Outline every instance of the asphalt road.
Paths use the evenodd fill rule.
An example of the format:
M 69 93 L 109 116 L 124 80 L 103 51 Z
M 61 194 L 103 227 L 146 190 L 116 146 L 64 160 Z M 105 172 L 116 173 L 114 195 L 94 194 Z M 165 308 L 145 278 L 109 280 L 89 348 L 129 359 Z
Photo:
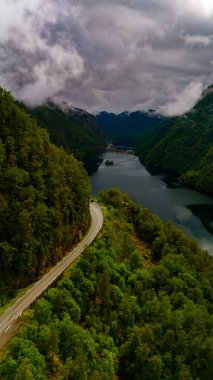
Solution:
M 87 246 L 91 244 L 98 234 L 102 227 L 103 223 L 103 214 L 100 206 L 95 202 L 90 202 L 91 226 L 89 232 L 81 242 L 69 253 L 55 266 L 36 283 L 23 295 L 10 307 L 6 310 L 2 316 L 0 316 L 0 349 L 9 341 L 11 337 L 18 328 L 18 320 L 21 315 L 36 299 L 40 297 L 43 292 L 60 277 L 60 276 L 79 255 L 84 251 Z

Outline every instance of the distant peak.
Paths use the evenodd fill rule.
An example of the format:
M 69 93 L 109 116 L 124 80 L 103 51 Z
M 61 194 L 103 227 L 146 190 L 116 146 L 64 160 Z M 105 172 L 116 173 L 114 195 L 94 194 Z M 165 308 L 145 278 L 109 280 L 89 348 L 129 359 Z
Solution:
M 72 105 L 64 101 L 60 101 L 62 102 L 58 102 L 57 105 L 60 109 L 63 112 L 67 115 L 68 114 L 85 115 L 88 115 L 88 112 L 80 108 L 75 107 Z
M 130 117 L 133 115 L 141 114 L 148 117 L 158 117 L 162 116 L 159 112 L 153 109 L 143 110 L 137 109 L 135 110 L 126 110 L 120 113 L 115 113 L 104 111 L 99 112 L 94 116 L 100 116 L 109 115 L 117 117 Z
M 67 102 L 63 101 L 58 104 L 58 105 L 61 110 L 65 113 L 69 113 L 67 112 L 71 111 L 75 112 L 75 107 L 72 107 L 74 106 L 68 104 Z

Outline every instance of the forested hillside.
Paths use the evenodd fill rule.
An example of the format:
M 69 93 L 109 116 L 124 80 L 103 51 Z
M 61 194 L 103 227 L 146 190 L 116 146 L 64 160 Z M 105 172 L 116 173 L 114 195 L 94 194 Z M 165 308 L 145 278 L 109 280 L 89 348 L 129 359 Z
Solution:
M 106 192 L 101 194 L 101 200 L 105 205 L 105 223 L 101 234 L 97 240 L 64 276 L 57 286 L 48 290 L 35 304 L 33 310 L 26 312 L 22 323 L 23 327 L 2 356 L 0 364 L 0 376 L 2 380 L 60 379 L 81 380 L 167 380 L 211 380 L 213 376 L 212 304 L 213 298 L 213 259 L 200 250 L 196 244 L 168 222 L 164 223 L 149 211 L 138 206 L 129 200 L 127 196 L 114 188 Z
M 62 146 L 65 150 L 74 154 L 76 158 L 82 161 L 86 161 L 88 157 L 89 157 L 102 151 L 105 146 L 105 137 L 101 132 L 94 116 L 83 110 L 76 108 L 71 108 L 65 103 L 59 106 L 50 101 L 40 107 L 31 108 L 24 106 L 28 112 L 35 118 L 40 125 L 48 130 L 50 136 L 51 142 L 59 146 Z
M 134 146 L 139 139 L 148 131 L 151 130 L 162 121 L 162 116 L 156 115 L 153 110 L 148 111 L 124 112 L 120 114 L 115 114 L 106 112 L 102 112 L 96 115 L 96 119 L 98 123 L 103 130 L 107 135 L 109 139 L 111 139 L 114 144 L 130 146 Z
M 86 231 L 90 223 L 89 208 L 90 187 L 88 176 L 80 163 L 72 156 L 50 143 L 47 131 L 38 127 L 35 121 L 15 104 L 9 93 L 0 88 L 0 289 L 1 299 L 14 289 L 32 282 L 46 268 L 57 262 L 63 255 L 65 250 L 78 240 Z
M 203 97 L 191 111 L 180 117 L 168 119 L 158 126 L 143 138 L 137 147 L 137 152 L 142 162 L 149 166 L 153 166 L 165 169 L 177 173 L 185 184 L 200 191 L 202 191 L 213 194 L 213 92 L 206 90 Z

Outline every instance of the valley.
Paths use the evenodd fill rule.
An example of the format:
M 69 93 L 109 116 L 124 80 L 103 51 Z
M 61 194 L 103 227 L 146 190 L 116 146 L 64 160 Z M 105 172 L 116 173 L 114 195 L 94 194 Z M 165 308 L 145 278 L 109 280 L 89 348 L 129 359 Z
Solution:
M 0 380 L 213 380 L 213 62 L 212 58 L 213 36 L 213 3 L 209 0 L 184 1 L 172 0 L 112 0 L 48 1 L 6 0 L 0 2 L 0 304 Z
M 140 162 L 137 156 L 131 155 L 124 155 L 117 152 L 107 152 L 99 157 L 99 166 L 97 171 L 90 176 L 93 195 L 97 196 L 100 191 L 115 187 L 126 193 L 136 202 L 144 207 L 148 208 L 164 220 L 169 220 L 185 231 L 190 236 L 196 240 L 202 248 L 208 250 L 210 254 L 213 254 L 213 236 L 211 232 L 211 228 L 213 215 L 210 210 L 213 209 L 213 200 L 210 196 L 188 189 L 175 179 L 170 177 L 163 171 L 159 174 L 152 175 L 147 170 Z M 198 212 L 199 206 L 202 210 L 205 206 L 210 212 L 205 216 Z M 107 160 L 115 162 L 113 166 L 107 166 L 103 163 Z M 196 207 L 196 213 L 194 210 Z
M 81 158 L 88 164 L 85 147 L 91 138 L 93 153 L 98 153 L 100 131 L 88 131 L 89 126 L 84 126 L 86 134 L 77 142 L 74 137 L 83 129 L 78 129 L 79 124 L 73 121 L 73 110 L 65 111 L 52 104 L 41 109 L 41 116 L 46 120 L 42 127 L 17 105 L 7 91 L 1 90 L 1 151 L 1 240 L 0 244 L 1 304 L 11 303 L 10 308 L 1 316 L 3 337 L 1 343 L 3 347 L 17 330 L 16 335 L 2 351 L 0 358 L 0 377 L 4 380 L 50 380 L 57 379 L 120 380 L 140 379 L 142 371 L 146 380 L 169 378 L 184 379 L 186 373 L 189 379 L 204 376 L 206 380 L 211 378 L 211 367 L 209 357 L 211 343 L 209 339 L 212 290 L 212 227 L 211 210 L 213 203 L 210 196 L 185 188 L 177 179 L 160 172 L 150 174 L 130 148 L 108 146 L 109 150 L 98 157 L 98 171 L 90 175 L 92 194 L 87 173 L 73 155 L 79 158 L 76 142 L 82 147 Z M 94 231 L 92 227 L 85 239 L 64 258 L 65 253 L 82 240 L 90 224 L 89 202 L 91 196 L 98 195 L 102 210 L 95 217 L 98 229 Z M 12 305 L 11 299 L 16 296 L 16 291 L 38 279 L 48 268 L 50 272 L 43 277 Z M 60 142 L 56 134 L 56 141 L 60 148 L 53 145 L 53 134 L 46 133 L 52 124 L 63 138 Z M 96 236 L 102 226 L 102 211 L 104 215 L 103 229 L 91 246 L 87 246 Z M 190 349 L 198 337 L 202 344 Z M 68 265 L 81 253 L 74 265 Z M 142 350 L 142 355 L 138 361 L 138 350 Z M 179 347 L 184 353 L 180 358 Z M 93 199 L 90 210 L 95 206 Z M 66 267 L 66 272 L 60 277 Z

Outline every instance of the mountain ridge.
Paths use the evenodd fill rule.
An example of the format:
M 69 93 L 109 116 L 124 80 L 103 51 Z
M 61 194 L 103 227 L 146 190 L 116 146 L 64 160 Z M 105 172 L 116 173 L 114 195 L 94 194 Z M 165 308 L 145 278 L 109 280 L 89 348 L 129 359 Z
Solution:
M 165 118 L 154 110 L 150 110 L 146 111 L 139 110 L 141 111 L 128 112 L 130 111 L 124 111 L 118 114 L 110 113 L 103 111 L 96 115 L 96 119 L 103 131 L 115 144 L 123 145 L 134 146 L 138 139 L 144 135 L 147 131 L 152 129 Z
M 168 118 L 144 137 L 137 145 L 136 151 L 140 159 L 145 165 L 159 168 L 176 173 L 183 182 L 190 187 L 200 191 L 213 194 L 213 93 L 211 85 L 206 91 L 193 108 L 182 116 Z
M 48 99 L 47 102 L 40 106 L 34 107 L 30 107 L 22 103 L 22 107 L 35 119 L 40 126 L 46 129 L 49 133 L 51 141 L 58 146 L 62 146 L 65 150 L 74 154 L 76 158 L 84 162 L 85 163 L 88 157 L 92 156 L 102 151 L 105 146 L 105 138 L 99 127 L 95 117 L 91 114 L 84 110 L 70 106 L 65 102 L 58 104 L 54 103 L 52 100 Z
M 11 95 L 6 91 L 0 88 L 0 230 L 0 292 L 1 296 L 31 282 L 39 276 L 45 269 L 55 264 L 68 248 L 75 244 L 87 230 L 90 223 L 89 205 L 90 191 L 89 179 L 85 170 L 72 154 L 69 154 L 51 143 L 47 131 L 39 127 L 34 119 L 15 103 Z

